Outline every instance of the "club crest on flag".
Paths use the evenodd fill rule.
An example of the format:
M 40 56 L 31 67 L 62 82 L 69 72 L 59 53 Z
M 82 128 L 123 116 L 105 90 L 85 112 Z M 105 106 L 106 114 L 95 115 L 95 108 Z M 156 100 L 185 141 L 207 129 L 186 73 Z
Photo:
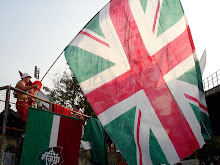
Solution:
M 40 165 L 59 165 L 63 163 L 62 152 L 62 147 L 56 146 L 58 147 L 50 147 L 46 149 L 39 153 L 39 156 L 38 154 L 37 159 Z

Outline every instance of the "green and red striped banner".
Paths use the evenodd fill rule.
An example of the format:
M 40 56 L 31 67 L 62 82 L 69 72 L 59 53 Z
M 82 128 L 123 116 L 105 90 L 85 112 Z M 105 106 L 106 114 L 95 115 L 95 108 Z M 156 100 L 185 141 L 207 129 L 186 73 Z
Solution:
M 29 111 L 27 123 L 21 157 L 20 164 L 23 165 L 29 165 L 48 164 L 53 164 L 51 163 L 58 164 L 66 165 L 73 164 L 78 165 L 78 160 L 80 143 L 82 130 L 82 120 L 78 120 L 70 117 L 63 116 L 46 111 L 35 109 L 29 108 Z

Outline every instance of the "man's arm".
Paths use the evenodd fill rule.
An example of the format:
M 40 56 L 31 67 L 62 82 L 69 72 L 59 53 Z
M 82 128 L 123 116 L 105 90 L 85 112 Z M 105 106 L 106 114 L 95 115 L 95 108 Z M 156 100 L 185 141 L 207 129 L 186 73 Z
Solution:
M 17 89 L 18 88 L 24 91 L 27 91 L 33 88 L 37 88 L 39 85 L 39 84 L 31 86 L 25 86 L 25 83 L 23 81 L 19 81 L 17 85 Z

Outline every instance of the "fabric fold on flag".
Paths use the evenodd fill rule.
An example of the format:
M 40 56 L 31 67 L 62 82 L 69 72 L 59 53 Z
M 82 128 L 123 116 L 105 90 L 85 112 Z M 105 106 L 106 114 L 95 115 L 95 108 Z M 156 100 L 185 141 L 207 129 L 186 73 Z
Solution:
M 58 104 L 53 104 L 52 112 L 59 114 L 62 114 L 63 115 L 72 117 L 71 110 Z
M 201 74 L 203 75 L 205 69 L 206 63 L 206 57 L 207 59 L 206 55 L 207 57 L 206 52 L 206 51 L 205 49 L 200 60 L 200 64 Z
M 83 141 L 87 141 L 91 143 L 92 147 L 91 152 L 91 156 L 90 160 L 98 164 L 104 165 L 108 165 L 108 155 L 107 150 L 106 139 L 104 129 L 99 120 L 91 117 L 87 121 L 87 125 L 85 126 L 85 130 L 84 135 L 82 139 Z
M 23 143 L 21 157 L 20 161 L 20 165 L 28 165 L 32 164 L 33 165 L 38 164 L 43 165 L 47 164 L 78 165 L 78 159 L 79 155 L 80 143 L 82 131 L 82 120 L 69 117 L 38 109 L 29 108 L 29 112 L 27 122 L 24 141 Z

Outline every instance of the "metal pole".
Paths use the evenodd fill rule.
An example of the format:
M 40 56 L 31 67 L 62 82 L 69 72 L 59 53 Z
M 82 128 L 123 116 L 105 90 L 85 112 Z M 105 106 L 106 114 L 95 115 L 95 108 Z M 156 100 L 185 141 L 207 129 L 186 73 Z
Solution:
M 207 79 L 208 81 L 208 91 L 210 89 L 209 86 L 209 79 Z
M 3 122 L 2 135 L 3 137 L 6 133 L 6 131 L 7 121 L 9 108 L 10 94 L 10 86 L 7 86 L 6 97 L 5 106 L 5 110 Z
M 42 82 L 44 78 L 53 66 L 63 53 L 65 51 L 63 50 L 54 62 L 50 67 L 43 77 L 42 76 L 41 82 Z

